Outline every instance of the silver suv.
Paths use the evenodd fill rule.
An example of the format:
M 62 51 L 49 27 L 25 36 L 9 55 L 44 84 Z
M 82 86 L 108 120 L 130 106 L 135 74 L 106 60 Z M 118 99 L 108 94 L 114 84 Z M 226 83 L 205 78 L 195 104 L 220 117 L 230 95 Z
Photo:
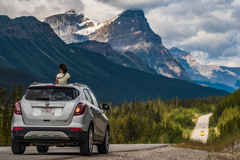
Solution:
M 107 117 L 105 116 L 104 111 L 110 108 L 108 104 L 103 104 L 102 108 L 100 107 L 98 102 L 93 93 L 87 85 L 77 83 L 73 84 L 63 85 L 40 83 L 35 82 L 27 89 L 26 93 L 21 100 L 15 104 L 14 113 L 12 120 L 11 129 L 12 140 L 11 143 L 12 152 L 15 154 L 23 154 L 26 147 L 31 143 L 36 146 L 39 153 L 47 153 L 49 146 L 75 146 L 80 147 L 80 151 L 82 155 L 91 155 L 93 150 L 93 145 L 98 145 L 98 152 L 104 154 L 108 153 L 109 147 L 109 122 Z

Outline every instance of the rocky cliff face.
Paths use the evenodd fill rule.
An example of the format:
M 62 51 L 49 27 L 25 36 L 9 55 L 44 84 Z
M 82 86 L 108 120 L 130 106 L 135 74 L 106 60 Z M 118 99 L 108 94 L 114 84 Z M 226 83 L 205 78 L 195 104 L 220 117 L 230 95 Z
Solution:
M 123 66 L 132 68 L 156 74 L 155 70 L 146 65 L 140 58 L 133 53 L 131 52 L 124 52 L 126 53 L 115 51 L 108 43 L 93 41 L 84 41 L 86 42 L 73 43 L 69 45 L 71 46 L 87 49 L 94 52 L 99 53 L 103 55 L 108 59 L 118 64 Z
M 142 10 L 128 10 L 124 12 L 101 24 L 95 23 L 96 25 L 91 26 L 76 30 L 76 26 L 74 31 L 73 28 L 75 27 L 69 27 L 73 30 L 61 28 L 62 24 L 67 28 L 72 25 L 70 25 L 63 23 L 59 24 L 56 20 L 49 22 L 50 17 L 45 19 L 44 22 L 49 23 L 53 28 L 58 35 L 67 43 L 77 42 L 81 42 L 87 39 L 96 41 L 109 43 L 114 49 L 120 52 L 124 52 L 129 51 L 134 53 L 146 64 L 150 67 L 154 69 L 157 73 L 168 77 L 180 79 L 193 82 L 179 62 L 174 58 L 162 44 L 161 37 L 153 32 L 150 27 L 146 19 Z M 71 35 L 72 39 L 65 38 L 62 34 L 57 31 L 60 26 L 60 31 Z M 75 26 L 81 24 L 85 24 L 86 21 L 81 19 L 82 20 L 78 22 L 74 22 Z M 58 16 L 67 17 L 62 15 L 57 15 L 55 16 L 51 16 L 51 19 L 59 19 Z M 79 15 L 75 13 L 70 15 L 71 18 L 73 16 L 78 17 Z M 86 32 L 86 30 L 90 30 L 92 32 Z M 70 17 L 69 20 L 64 21 L 72 21 Z
M 102 24 L 95 22 L 82 14 L 77 14 L 74 9 L 63 14 L 60 14 L 48 17 L 41 21 L 47 23 L 54 29 L 54 30 L 57 35 L 63 40 L 67 43 L 81 42 L 87 40 L 88 40 L 88 35 L 90 34 L 103 25 L 104 24 Z
M 195 81 L 200 84 L 202 84 L 210 86 L 215 88 L 227 90 L 227 91 L 231 92 L 239 88 L 240 73 L 238 68 L 225 67 L 221 67 L 216 65 L 202 65 L 196 61 L 192 55 L 188 52 L 180 50 L 179 48 L 174 47 L 170 49 L 169 50 L 169 51 L 174 57 L 178 59 L 178 60 L 182 65 L 185 69 L 190 77 Z

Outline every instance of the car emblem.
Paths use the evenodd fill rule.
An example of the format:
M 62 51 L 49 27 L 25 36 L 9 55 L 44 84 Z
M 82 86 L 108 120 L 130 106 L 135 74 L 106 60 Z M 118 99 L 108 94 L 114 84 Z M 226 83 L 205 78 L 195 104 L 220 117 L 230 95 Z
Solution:
M 48 106 L 50 105 L 49 102 L 46 102 L 45 105 Z

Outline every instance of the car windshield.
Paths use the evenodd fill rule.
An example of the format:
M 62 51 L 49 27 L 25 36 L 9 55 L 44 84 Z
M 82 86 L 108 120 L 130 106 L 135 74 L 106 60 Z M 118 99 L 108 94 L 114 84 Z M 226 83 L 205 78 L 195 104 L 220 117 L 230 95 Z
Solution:
M 25 95 L 25 99 L 29 100 L 44 101 L 69 101 L 74 99 L 78 97 L 79 95 L 79 91 L 74 88 L 64 87 L 30 87 L 32 88 L 28 88 Z

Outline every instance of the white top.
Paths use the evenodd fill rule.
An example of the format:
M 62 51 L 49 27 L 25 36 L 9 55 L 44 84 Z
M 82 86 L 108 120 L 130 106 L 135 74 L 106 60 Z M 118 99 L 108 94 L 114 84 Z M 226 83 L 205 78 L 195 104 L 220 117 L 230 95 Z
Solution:
M 59 73 L 58 75 L 57 73 L 56 79 L 58 80 L 58 84 L 67 84 L 68 80 L 70 77 L 70 75 L 68 73 L 64 74 L 63 73 Z

